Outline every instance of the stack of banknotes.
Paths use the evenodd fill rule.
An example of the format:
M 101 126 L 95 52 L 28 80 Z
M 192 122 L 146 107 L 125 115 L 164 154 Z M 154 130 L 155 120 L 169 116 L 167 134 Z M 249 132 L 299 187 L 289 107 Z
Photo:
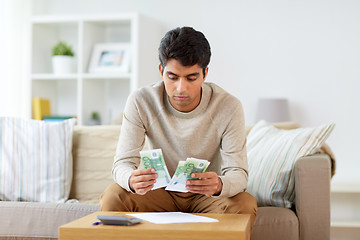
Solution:
M 155 150 L 142 151 L 140 152 L 141 160 L 141 164 L 145 169 L 154 168 L 158 176 L 152 190 L 159 188 L 166 187 L 165 190 L 172 191 L 185 192 L 189 192 L 186 188 L 186 181 L 189 179 L 195 179 L 191 177 L 191 173 L 205 172 L 210 163 L 209 161 L 200 159 L 192 158 L 187 158 L 186 161 L 179 161 L 176 171 L 172 178 L 170 176 L 164 160 L 164 158 L 161 149 L 153 149 Z

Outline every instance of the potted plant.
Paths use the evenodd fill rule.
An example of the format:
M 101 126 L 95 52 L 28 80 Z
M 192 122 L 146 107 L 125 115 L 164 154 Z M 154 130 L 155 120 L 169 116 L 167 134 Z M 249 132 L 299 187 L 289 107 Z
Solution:
M 52 58 L 53 72 L 56 74 L 64 74 L 73 73 L 74 71 L 74 66 L 73 68 L 74 62 L 74 53 L 71 46 L 66 43 L 67 42 L 61 41 L 55 45 L 52 49 Z
M 99 125 L 101 124 L 101 120 L 100 115 L 98 112 L 94 111 L 91 114 L 91 119 L 90 117 L 89 125 Z

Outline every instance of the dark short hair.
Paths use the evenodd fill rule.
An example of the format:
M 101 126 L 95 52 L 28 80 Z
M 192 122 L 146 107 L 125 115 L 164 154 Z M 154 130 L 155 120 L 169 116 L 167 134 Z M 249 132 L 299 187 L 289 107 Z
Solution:
M 184 66 L 192 66 L 198 64 L 203 70 L 205 76 L 205 70 L 209 63 L 211 55 L 211 51 L 209 43 L 202 32 L 197 31 L 191 27 L 181 27 L 183 28 L 178 28 L 168 31 L 162 39 L 160 43 L 159 50 L 159 55 L 160 63 L 164 69 L 169 59 L 175 59 L 180 62 Z

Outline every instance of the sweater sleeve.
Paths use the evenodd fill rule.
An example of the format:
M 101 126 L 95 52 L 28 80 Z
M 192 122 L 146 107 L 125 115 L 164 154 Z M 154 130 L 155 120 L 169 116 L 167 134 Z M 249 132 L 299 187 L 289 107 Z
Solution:
M 144 145 L 145 139 L 145 128 L 142 120 L 140 116 L 139 109 L 137 105 L 135 93 L 128 98 L 125 108 L 123 116 L 123 121 L 120 134 L 113 165 L 112 172 L 113 179 L 123 188 L 131 192 L 129 185 L 129 179 L 132 171 L 136 169 L 139 165 L 140 161 L 140 157 L 139 153 L 142 149 Z
M 227 197 L 232 197 L 238 193 L 246 190 L 248 177 L 248 166 L 246 150 L 246 137 L 244 117 L 243 110 L 240 102 L 236 110 L 232 115 L 228 123 L 222 138 L 220 149 L 222 159 L 221 170 L 221 176 L 218 176 L 222 179 L 223 187 L 220 196 Z

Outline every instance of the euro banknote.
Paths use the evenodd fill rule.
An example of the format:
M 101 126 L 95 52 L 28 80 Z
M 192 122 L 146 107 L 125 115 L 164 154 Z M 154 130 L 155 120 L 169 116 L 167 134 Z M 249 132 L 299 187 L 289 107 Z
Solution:
M 166 187 L 170 181 L 171 178 L 167 169 L 161 149 L 153 149 L 155 150 L 141 151 L 140 152 L 141 160 L 142 164 L 145 169 L 153 168 L 158 175 L 158 177 L 156 181 L 152 190 L 164 187 Z
M 187 158 L 187 160 L 185 161 L 179 161 L 176 171 L 170 182 L 165 189 L 165 190 L 172 191 L 185 192 L 189 192 L 186 188 L 186 181 L 189 179 L 196 179 L 191 177 L 191 174 L 194 173 L 205 172 L 210 163 L 209 161 L 200 159 L 192 158 Z

